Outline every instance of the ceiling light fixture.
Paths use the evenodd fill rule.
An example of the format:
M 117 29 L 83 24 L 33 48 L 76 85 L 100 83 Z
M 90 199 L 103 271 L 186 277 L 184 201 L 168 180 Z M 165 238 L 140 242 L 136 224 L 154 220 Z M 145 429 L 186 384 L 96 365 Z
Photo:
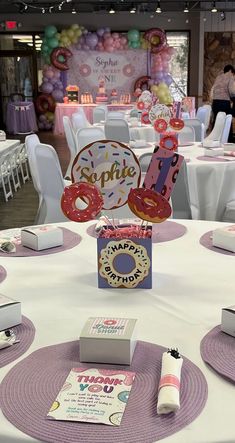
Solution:
M 189 6 L 188 2 L 185 2 L 184 8 L 183 12 L 185 13 L 189 13 Z
M 129 12 L 132 14 L 136 13 L 136 7 L 132 5 L 132 6 Z
M 215 13 L 219 10 L 217 10 L 215 1 L 213 1 L 212 4 L 211 12 L 214 13 Z
M 162 12 L 160 4 L 160 1 L 157 2 L 157 7 L 155 12 L 157 13 L 161 13 Z
M 41 11 L 43 15 L 44 14 L 45 14 L 46 11 L 43 7 Z
M 73 8 L 71 12 L 72 14 L 76 14 L 77 12 L 75 8 Z
M 114 14 L 116 12 L 114 8 L 112 6 L 109 11 L 110 14 Z
M 220 13 L 221 21 L 224 21 L 226 18 L 225 12 L 223 11 Z

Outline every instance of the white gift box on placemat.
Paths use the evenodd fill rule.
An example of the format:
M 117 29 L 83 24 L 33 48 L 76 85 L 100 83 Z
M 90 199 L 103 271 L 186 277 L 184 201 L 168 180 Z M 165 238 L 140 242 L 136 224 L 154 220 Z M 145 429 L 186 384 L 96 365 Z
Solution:
M 101 317 L 90 317 L 85 324 L 80 335 L 80 362 L 90 362 L 116 364 L 121 364 L 130 365 L 136 344 L 136 338 L 135 331 L 136 319 L 109 317 L 111 318 Z
M 10 328 L 21 323 L 22 322 L 21 309 L 21 303 L 10 298 L 2 294 L 0 294 L 0 331 Z
M 213 246 L 221 248 L 232 252 L 235 253 L 235 225 L 231 225 L 233 226 L 228 226 L 223 228 L 219 228 L 213 231 L 212 236 L 212 242 Z
M 38 251 L 55 247 L 63 245 L 63 233 L 62 229 L 55 226 L 42 226 L 40 227 L 27 227 L 21 229 L 21 244 L 26 247 Z
M 234 337 L 235 337 L 235 305 L 225 308 L 222 309 L 222 313 L 221 328 L 222 331 Z

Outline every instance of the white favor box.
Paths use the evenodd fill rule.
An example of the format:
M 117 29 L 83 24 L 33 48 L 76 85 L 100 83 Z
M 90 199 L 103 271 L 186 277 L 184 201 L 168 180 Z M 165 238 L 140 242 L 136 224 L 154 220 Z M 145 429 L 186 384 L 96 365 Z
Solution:
M 217 147 L 219 148 L 207 148 L 209 149 L 205 148 L 204 151 L 204 155 L 212 157 L 221 156 L 225 155 L 224 154 L 224 152 L 223 148 Z
M 41 226 L 39 227 L 30 227 L 21 229 L 21 244 L 26 247 L 38 251 L 55 247 L 63 245 L 63 233 L 62 229 L 54 226 Z
M 136 344 L 135 329 L 136 319 L 109 317 L 111 318 L 101 317 L 90 317 L 85 324 L 80 335 L 80 362 L 90 362 L 116 364 L 130 365 Z
M 226 333 L 234 337 L 235 337 L 235 305 L 227 308 L 223 308 L 222 311 L 221 330 Z
M 233 252 L 235 252 L 235 225 L 231 225 L 233 226 L 228 226 L 223 228 L 219 228 L 213 231 L 212 242 L 213 246 L 214 246 Z
M 21 323 L 22 322 L 21 309 L 21 303 L 10 298 L 2 294 L 0 294 L 0 331 L 10 328 Z

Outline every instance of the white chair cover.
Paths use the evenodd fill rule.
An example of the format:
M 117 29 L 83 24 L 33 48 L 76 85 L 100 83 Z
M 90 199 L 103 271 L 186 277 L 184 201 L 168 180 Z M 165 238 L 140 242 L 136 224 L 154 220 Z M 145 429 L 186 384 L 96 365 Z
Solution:
M 187 169 L 185 159 L 181 166 L 173 191 L 171 195 L 171 199 L 173 214 L 173 218 L 184 219 L 192 219 L 192 215 L 191 211 L 190 202 L 188 182 L 187 173 Z
M 34 149 L 38 180 L 43 201 L 45 206 L 44 211 L 44 216 L 43 223 L 50 223 L 68 221 L 61 209 L 61 197 L 65 186 L 58 157 L 56 151 L 51 145 L 41 144 L 36 145 Z
M 84 115 L 81 113 L 75 112 L 77 113 L 73 113 L 71 118 L 72 120 L 72 126 L 75 133 L 76 133 L 78 129 L 83 128 L 85 128 L 91 126 L 87 120 L 85 116 L 85 113 Z
M 229 135 L 232 122 L 232 116 L 233 115 L 230 114 L 226 115 L 224 127 L 221 138 L 221 143 L 227 143 Z
M 225 124 L 226 114 L 223 112 L 219 112 L 216 117 L 215 123 L 214 127 L 210 133 L 204 140 L 204 141 L 211 140 L 218 140 L 220 141 L 222 136 Z
M 100 140 L 104 140 L 105 138 L 104 132 L 102 128 L 96 127 L 92 127 L 88 128 L 82 128 L 77 131 L 76 136 L 76 141 L 78 152 L 84 147 L 90 143 Z
M 97 106 L 93 111 L 93 124 L 99 123 L 101 122 L 105 122 L 106 118 L 107 112 L 105 109 L 100 106 Z
M 35 148 L 40 142 L 39 137 L 35 134 L 33 134 L 31 135 L 26 136 L 25 141 L 26 152 L 27 154 L 30 170 L 31 175 L 33 183 L 35 189 L 38 194 L 39 199 L 39 203 L 37 212 L 36 217 L 34 223 L 37 224 L 42 224 L 45 217 L 45 214 L 42 195 L 41 191 L 40 186 L 35 156 Z
M 105 138 L 108 140 L 114 140 L 119 142 L 128 143 L 130 142 L 130 135 L 128 123 L 124 120 L 120 118 L 115 118 L 113 119 L 108 119 L 105 124 L 104 128 L 105 132 Z
M 73 161 L 77 153 L 76 140 L 71 123 L 71 122 L 68 116 L 63 116 L 63 123 L 65 135 L 67 143 L 70 153 L 70 160 L 68 165 L 67 170 L 65 174 L 65 177 L 70 177 L 71 175 L 71 170 Z
M 195 134 L 195 141 L 197 142 L 201 142 L 204 138 L 204 124 L 198 119 L 197 118 L 193 119 L 189 118 L 191 119 L 186 119 L 184 122 L 185 126 L 190 126 L 194 128 Z
M 78 107 L 75 113 L 81 115 L 83 119 L 83 120 L 86 124 L 86 127 L 92 126 L 88 119 L 87 119 L 86 115 L 82 106 L 80 107 Z
M 212 106 L 209 104 L 205 104 L 201 107 L 204 109 L 206 109 L 207 113 L 206 114 L 205 122 L 203 122 L 205 126 L 205 132 L 206 132 L 209 126 L 211 118 L 212 112 Z
M 178 131 L 178 144 L 181 145 L 193 142 L 195 142 L 195 132 L 193 127 L 189 126 L 184 126 L 184 128 L 182 130 Z

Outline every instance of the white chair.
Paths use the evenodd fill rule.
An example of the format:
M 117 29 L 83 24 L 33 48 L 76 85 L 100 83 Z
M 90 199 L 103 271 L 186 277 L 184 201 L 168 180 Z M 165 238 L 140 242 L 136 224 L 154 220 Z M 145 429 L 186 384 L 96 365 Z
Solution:
M 196 113 L 196 119 L 200 120 L 201 123 L 204 124 L 205 132 L 205 134 L 209 126 L 211 114 L 211 105 L 204 105 L 200 107 L 199 107 Z
M 61 197 L 63 193 L 65 185 L 58 157 L 56 151 L 52 146 L 40 143 L 35 146 L 34 151 L 35 164 L 37 172 L 37 178 L 44 206 L 43 220 L 41 216 L 41 223 L 50 223 L 68 221 L 68 220 L 63 213 L 61 207 Z
M 28 165 L 28 158 L 25 144 L 22 144 L 16 151 L 16 159 L 18 164 L 22 179 L 24 184 L 26 183 L 26 181 L 30 180 L 30 175 Z
M 192 216 L 190 204 L 189 189 L 187 175 L 187 168 L 185 160 L 184 160 L 179 171 L 176 182 L 171 195 L 171 201 L 173 213 L 173 218 L 182 219 L 192 219 Z
M 5 201 L 8 202 L 9 198 L 13 198 L 13 193 L 10 178 L 11 180 L 11 171 L 9 157 L 9 153 L 2 156 L 0 158 L 0 186 L 2 186 L 4 195 Z
M 189 118 L 184 121 L 185 128 L 186 126 L 190 126 L 194 128 L 195 134 L 195 141 L 197 142 L 201 142 L 204 138 L 204 124 L 198 119 L 197 118 L 193 119 Z
M 215 123 L 214 127 L 210 133 L 204 140 L 204 141 L 213 140 L 219 140 L 220 142 L 223 133 L 225 122 L 226 116 L 225 112 L 219 112 L 216 117 Z
M 13 151 L 9 153 L 9 161 L 11 172 L 11 176 L 15 192 L 19 189 L 21 188 L 20 178 L 19 177 L 20 163 L 19 156 L 19 152 L 21 152 L 21 146 L 17 146 Z
M 227 203 L 225 209 L 222 219 L 223 222 L 235 223 L 235 201 L 231 201 Z
M 212 113 L 212 106 L 209 104 L 205 104 L 202 106 L 204 110 L 205 108 L 207 112 L 206 114 L 205 123 L 204 121 L 205 128 L 205 132 L 207 131 L 210 124 L 211 117 Z
M 111 111 L 107 113 L 107 119 L 125 119 L 125 112 L 117 111 Z
M 178 144 L 181 145 L 186 145 L 186 144 L 195 142 L 195 132 L 193 127 L 189 126 L 184 126 L 184 127 L 182 130 L 178 131 Z
M 115 118 L 113 119 L 108 119 L 105 124 L 104 128 L 105 134 L 105 138 L 108 140 L 112 140 L 124 143 L 129 143 L 130 141 L 130 133 L 128 123 L 124 120 L 120 118 Z
M 78 107 L 75 113 L 81 115 L 85 123 L 86 127 L 92 126 L 91 124 L 87 118 L 87 117 L 84 111 L 84 108 L 81 106 L 82 107 Z
M 78 129 L 82 128 L 86 128 L 91 126 L 87 120 L 85 116 L 85 113 L 84 115 L 80 113 L 73 113 L 71 118 L 72 122 L 72 126 L 75 133 L 76 133 Z
M 220 138 L 221 143 L 227 143 L 229 135 L 232 122 L 232 116 L 233 115 L 230 114 L 226 115 L 225 122 L 222 134 L 221 139 Z
M 93 124 L 96 124 L 101 122 L 105 122 L 107 114 L 107 112 L 104 107 L 98 106 L 94 108 L 93 113 Z
M 92 127 L 88 128 L 82 128 L 77 131 L 76 136 L 76 143 L 78 152 L 84 147 L 89 144 L 93 142 L 95 142 L 99 140 L 104 140 L 105 138 L 104 132 L 102 128 L 95 127 Z
M 77 153 L 76 141 L 75 134 L 74 134 L 71 122 L 68 116 L 63 116 L 63 123 L 65 135 L 67 143 L 70 153 L 70 159 L 65 175 L 65 177 L 71 177 L 71 170 L 74 159 Z
M 139 120 L 139 115 L 141 115 L 141 112 L 137 109 L 132 109 L 130 112 L 129 117 L 132 118 L 138 118 Z

